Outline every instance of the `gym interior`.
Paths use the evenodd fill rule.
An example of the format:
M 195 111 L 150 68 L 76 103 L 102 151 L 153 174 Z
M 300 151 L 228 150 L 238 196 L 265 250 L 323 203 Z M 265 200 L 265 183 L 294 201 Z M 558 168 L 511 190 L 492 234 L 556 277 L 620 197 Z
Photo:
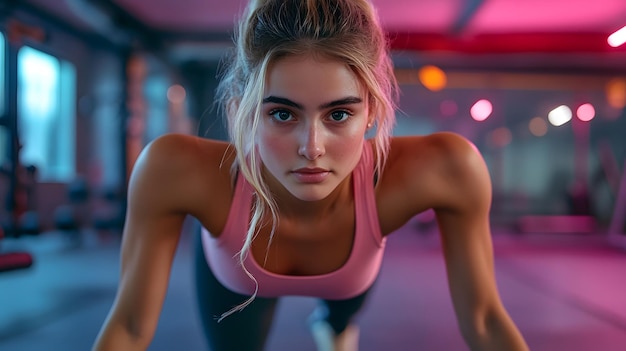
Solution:
M 484 156 L 492 178 L 493 195 L 491 219 L 497 281 L 502 300 L 532 350 L 622 351 L 626 344 L 626 49 L 626 2 L 613 0 L 529 2 L 517 3 L 503 0 L 374 1 L 388 35 L 401 95 L 394 135 L 422 135 L 440 131 L 457 132 L 473 142 Z M 0 218 L 0 351 L 89 350 L 115 298 L 119 275 L 120 247 L 125 219 L 128 177 L 140 152 L 149 142 L 166 133 L 183 133 L 227 141 L 225 122 L 213 102 L 221 60 L 232 45 L 232 26 L 246 1 L 192 0 L 3 0 L 0 7 Z M 380 276 L 367 306 L 359 317 L 362 350 L 466 350 L 453 313 L 434 214 L 429 211 L 419 214 L 389 238 Z M 150 350 L 202 350 L 205 346 L 196 309 L 191 264 L 193 236 L 199 231 L 199 224 L 191 216 L 185 223 L 159 325 Z M 293 296 L 281 300 L 267 350 L 315 350 L 305 319 L 315 305 L 312 298 Z

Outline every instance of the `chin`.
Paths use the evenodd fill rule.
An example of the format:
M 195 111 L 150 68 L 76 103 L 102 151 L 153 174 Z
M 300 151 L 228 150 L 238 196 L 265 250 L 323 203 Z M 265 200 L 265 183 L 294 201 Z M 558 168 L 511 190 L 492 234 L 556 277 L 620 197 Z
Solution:
M 294 189 L 294 191 L 289 191 L 292 195 L 300 200 L 308 202 L 313 202 L 322 200 L 329 196 L 332 191 L 325 189 L 308 189 L 304 190 L 300 189 Z M 310 187 L 312 186 L 307 186 Z

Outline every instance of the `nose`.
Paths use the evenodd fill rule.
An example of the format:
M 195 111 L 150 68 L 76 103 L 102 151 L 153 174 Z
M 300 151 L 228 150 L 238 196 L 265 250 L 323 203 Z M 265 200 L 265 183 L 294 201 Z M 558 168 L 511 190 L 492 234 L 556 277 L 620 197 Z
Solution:
M 314 123 L 306 126 L 301 134 L 300 147 L 299 145 L 298 154 L 310 160 L 314 160 L 325 154 L 325 149 L 323 143 L 323 133 L 318 126 Z

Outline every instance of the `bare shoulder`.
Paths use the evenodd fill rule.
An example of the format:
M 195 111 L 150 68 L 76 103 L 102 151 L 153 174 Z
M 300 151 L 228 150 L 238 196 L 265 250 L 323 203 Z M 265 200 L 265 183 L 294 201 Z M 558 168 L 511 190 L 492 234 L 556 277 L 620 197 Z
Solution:
M 138 158 L 136 167 L 160 167 L 160 171 L 169 171 L 173 172 L 191 170 L 184 167 L 196 167 L 207 166 L 215 171 L 220 172 L 224 166 L 229 167 L 234 159 L 235 153 L 229 144 L 225 142 L 201 138 L 194 136 L 179 134 L 166 134 L 155 139 L 146 146 Z
M 398 137 L 392 138 L 389 159 L 399 161 L 403 163 L 407 162 L 412 165 L 423 161 L 436 162 L 453 163 L 462 162 L 468 158 L 481 157 L 475 146 L 466 138 L 458 134 L 450 132 L 439 132 L 423 136 L 414 136 Z
M 476 146 L 464 137 L 453 133 L 439 133 L 432 136 L 433 152 L 439 156 L 439 162 L 434 169 L 435 175 L 439 178 L 444 189 L 440 191 L 441 196 L 438 208 L 442 210 L 467 211 L 471 212 L 478 211 L 488 211 L 491 201 L 491 178 L 487 167 L 482 156 Z
M 152 141 L 143 149 L 134 166 L 129 184 L 129 200 L 140 203 L 144 206 L 155 207 L 152 211 L 163 212 L 175 212 L 189 214 L 201 219 L 211 217 L 206 215 L 214 210 L 219 212 L 219 206 L 224 206 L 224 202 L 229 200 L 232 187 L 232 178 L 230 170 L 235 156 L 235 151 L 228 143 L 200 138 L 193 136 L 177 134 L 167 134 Z
M 411 205 L 418 211 L 428 208 L 443 209 L 458 209 L 463 207 L 479 206 L 483 207 L 491 200 L 491 183 L 488 170 L 480 153 L 473 143 L 459 134 L 448 132 L 440 132 L 429 135 L 401 137 L 393 138 L 384 176 L 390 178 L 403 189 L 410 192 L 416 203 Z

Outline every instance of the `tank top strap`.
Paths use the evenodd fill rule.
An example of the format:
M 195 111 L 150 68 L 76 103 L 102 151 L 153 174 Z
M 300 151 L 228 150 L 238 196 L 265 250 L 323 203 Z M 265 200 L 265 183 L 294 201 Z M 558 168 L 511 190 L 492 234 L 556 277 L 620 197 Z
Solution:
M 374 182 L 375 174 L 375 161 L 374 157 L 373 146 L 367 139 L 364 143 L 361 159 L 358 164 L 353 173 L 353 181 L 355 201 L 356 227 L 359 234 L 364 232 L 369 233 L 378 245 L 383 246 L 383 236 L 380 229 L 375 192 L 375 186 Z
M 248 220 L 241 220 L 250 218 L 250 214 L 254 191 L 252 186 L 248 183 L 243 175 L 238 171 L 236 177 L 235 187 L 227 220 L 222 233 L 246 233 L 249 225 Z M 237 237 L 233 235 L 219 236 L 226 240 L 232 240 Z M 240 246 L 241 242 L 237 242 Z

